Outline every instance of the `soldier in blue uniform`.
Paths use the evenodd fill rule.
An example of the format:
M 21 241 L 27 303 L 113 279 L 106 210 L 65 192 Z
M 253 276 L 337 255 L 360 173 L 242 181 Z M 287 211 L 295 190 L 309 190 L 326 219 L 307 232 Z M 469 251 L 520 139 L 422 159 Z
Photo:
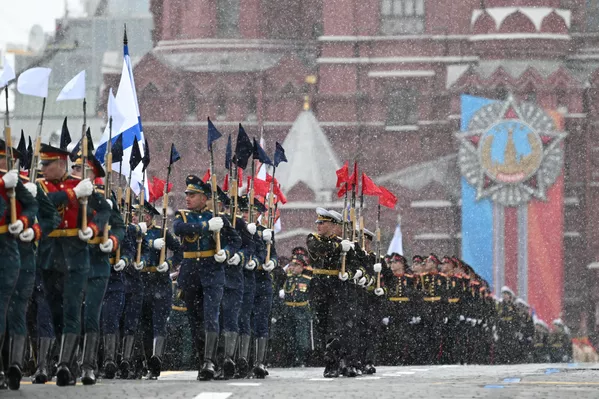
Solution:
M 84 385 L 93 385 L 96 381 L 95 371 L 97 367 L 97 357 L 100 333 L 100 321 L 102 305 L 110 274 L 111 266 L 109 260 L 110 254 L 117 249 L 118 245 L 124 240 L 125 226 L 118 209 L 113 209 L 113 198 L 108 201 L 111 208 L 109 225 L 99 226 L 102 230 L 101 235 L 89 241 L 90 267 L 84 301 L 83 315 L 84 319 L 84 338 L 83 345 L 82 374 L 81 380 Z M 87 159 L 89 166 L 88 176 L 93 182 L 97 178 L 105 177 L 105 173 L 101 163 L 93 156 Z M 82 171 L 82 159 L 79 153 L 77 158 L 72 166 L 72 174 L 76 177 L 81 177 Z M 104 197 L 104 185 L 96 185 L 96 192 Z M 104 231 L 106 227 L 110 228 L 108 239 L 104 239 Z
M 256 233 L 255 225 L 251 226 L 246 223 L 241 216 L 236 216 L 236 220 L 235 229 L 241 238 L 242 242 L 241 249 L 228 260 L 225 269 L 225 284 L 222 305 L 222 336 L 224 352 L 224 360 L 222 366 L 223 371 L 222 378 L 229 379 L 235 376 L 236 368 L 234 358 L 239 328 L 239 316 L 242 304 L 244 290 L 244 279 L 243 268 L 248 261 L 254 255 L 255 249 L 255 243 L 252 236 Z M 218 186 L 219 202 L 226 207 L 230 206 L 230 199 Z M 221 216 L 228 219 L 231 224 L 229 217 L 223 213 Z M 228 233 L 228 229 L 224 228 L 222 234 Z
M 117 339 L 119 332 L 120 321 L 123 315 L 125 303 L 125 297 L 124 270 L 132 261 L 131 257 L 135 250 L 133 241 L 125 236 L 116 251 L 110 254 L 109 262 L 111 266 L 109 278 L 106 291 L 103 299 L 101 319 L 101 329 L 103 336 L 103 377 L 107 379 L 114 379 L 118 370 L 116 362 Z M 115 200 L 113 203 L 113 211 L 121 213 Z
M 20 182 L 17 169 L 6 172 L 2 170 L 0 181 L 0 194 L 5 204 L 5 210 L 0 218 L 0 259 L 3 259 L 0 263 L 0 302 L 0 350 L 2 349 L 5 338 L 6 324 L 6 317 L 10 300 L 18 280 L 21 263 L 21 257 L 19 253 L 19 240 L 39 238 L 41 236 L 39 226 L 33 230 L 35 217 L 38 212 L 38 203 L 25 186 Z M 16 200 L 17 220 L 11 224 L 11 216 L 9 195 L 14 193 Z M 3 361 L 0 356 L 0 388 L 6 388 L 6 382 L 3 367 Z M 9 373 L 9 382 L 11 389 L 18 389 L 18 381 Z
M 38 180 L 40 184 L 61 215 L 61 223 L 47 238 L 41 241 L 39 251 L 44 285 L 53 317 L 55 331 L 62 333 L 56 384 L 60 386 L 73 385 L 76 378 L 69 367 L 73 361 L 81 328 L 81 308 L 90 266 L 88 241 L 99 236 L 101 229 L 109 220 L 111 208 L 101 195 L 93 192 L 93 185 L 89 179 L 81 180 L 68 175 L 66 171 L 68 152 L 42 144 L 41 155 L 43 179 Z M 88 226 L 81 226 L 81 213 L 80 199 L 88 198 L 87 214 Z
M 141 370 L 136 368 L 132 359 L 134 348 L 136 334 L 142 309 L 143 297 L 143 285 L 140 272 L 147 263 L 147 258 L 149 250 L 148 244 L 145 235 L 147 231 L 147 226 L 146 222 L 138 220 L 138 213 L 131 211 L 131 223 L 128 224 L 127 229 L 124 248 L 129 252 L 124 255 L 129 261 L 123 272 L 123 277 L 125 292 L 125 299 L 123 313 L 121 317 L 121 329 L 123 337 L 122 344 L 122 353 L 121 362 L 119 366 L 119 376 L 123 379 L 134 379 L 141 378 Z M 140 261 L 137 262 L 138 250 L 142 250 L 139 256 Z M 141 249 L 138 248 L 138 240 L 141 240 Z M 138 205 L 133 205 L 134 208 L 138 209 Z
M 253 232 L 252 237 L 254 245 L 254 252 L 252 256 L 247 259 L 243 269 L 243 297 L 238 321 L 239 335 L 238 355 L 236 364 L 237 370 L 235 378 L 245 378 L 249 372 L 249 350 L 252 331 L 251 318 L 254 304 L 255 288 L 255 269 L 258 264 L 263 264 L 266 256 L 266 248 L 263 241 L 258 235 L 255 223 L 247 223 L 249 233 Z M 243 215 L 244 220 L 249 221 L 249 198 L 245 195 L 238 198 L 238 206 Z M 253 220 L 257 220 L 259 214 L 264 212 L 265 208 L 259 201 L 255 201 L 253 210 Z
M 148 242 L 149 252 L 147 257 L 148 263 L 141 271 L 144 295 L 143 300 L 141 320 L 145 354 L 149 371 L 146 379 L 156 380 L 160 374 L 164 353 L 166 345 L 167 321 L 171 311 L 172 301 L 172 283 L 169 272 L 179 266 L 183 256 L 181 246 L 179 242 L 170 231 L 166 230 L 166 241 L 163 237 L 163 230 L 154 224 L 154 217 L 161 215 L 150 203 L 144 203 L 146 211 L 144 215 L 147 228 L 146 238 Z M 166 248 L 172 252 L 172 256 L 160 264 L 161 251 L 166 244 Z
M 257 234 L 262 239 L 257 242 L 264 247 L 258 247 L 259 251 L 263 252 L 269 243 L 270 245 L 270 260 L 266 254 L 264 262 L 259 265 L 255 273 L 255 279 L 256 283 L 255 290 L 253 312 L 253 333 L 255 340 L 255 346 L 256 354 L 253 372 L 254 376 L 261 379 L 268 375 L 265 365 L 265 357 L 269 334 L 269 324 L 272 305 L 273 283 L 271 274 L 278 262 L 274 239 L 274 231 L 262 225 L 257 224 Z M 266 218 L 267 214 L 263 214 L 262 219 Z M 260 201 L 254 200 L 255 204 Z
M 51 202 L 41 189 L 39 191 L 36 183 L 26 182 L 24 185 L 38 203 L 37 223 L 24 231 L 19 236 L 19 250 L 21 262 L 18 279 L 9 305 L 7 317 L 9 331 L 9 367 L 7 371 L 8 385 L 10 389 L 18 389 L 22 378 L 23 362 L 27 339 L 26 313 L 28 304 L 32 295 L 35 283 L 36 255 L 36 241 L 50 233 L 60 223 L 60 216 Z M 0 141 L 0 169 L 6 169 L 6 154 L 4 141 Z M 18 152 L 13 149 L 13 156 L 18 157 Z M 29 180 L 25 177 L 21 177 L 24 181 Z
M 221 237 L 222 250 L 216 251 L 215 233 L 220 232 L 226 222 L 220 217 L 214 217 L 213 213 L 206 205 L 212 194 L 209 186 L 196 176 L 191 175 L 186 178 L 186 198 L 187 210 L 181 210 L 176 213 L 174 224 L 174 233 L 181 238 L 184 253 L 184 257 L 178 278 L 178 283 L 183 292 L 192 333 L 198 354 L 198 358 L 202 358 L 201 351 L 204 346 L 203 363 L 198 374 L 198 380 L 210 380 L 214 378 L 215 371 L 214 366 L 215 355 L 219 334 L 219 314 L 225 281 L 224 263 L 240 249 L 242 239 L 233 231 L 225 237 Z
M 44 291 L 40 268 L 36 266 L 34 289 L 32 296 L 32 300 L 29 305 L 28 311 L 33 313 L 29 316 L 33 320 L 29 323 L 29 334 L 34 350 L 36 365 L 35 373 L 31 377 L 32 384 L 45 384 L 51 377 L 48 367 L 50 354 L 55 342 L 55 334 L 51 316 L 50 308 Z M 36 257 L 36 265 L 39 265 L 40 261 L 39 257 Z

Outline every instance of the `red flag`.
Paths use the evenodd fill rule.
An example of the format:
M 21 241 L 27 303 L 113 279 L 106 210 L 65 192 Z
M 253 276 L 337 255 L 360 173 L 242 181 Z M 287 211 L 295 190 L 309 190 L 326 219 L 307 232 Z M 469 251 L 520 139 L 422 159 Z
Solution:
M 357 190 L 358 186 L 358 171 L 357 162 L 354 162 L 354 170 L 351 176 L 349 177 L 350 187 Z
M 255 195 L 263 196 L 265 197 L 268 195 L 270 187 L 269 188 L 269 183 L 263 180 L 255 178 L 254 181 L 254 191 Z
M 150 202 L 154 202 L 162 197 L 164 193 L 164 188 L 166 181 L 160 179 L 155 176 L 152 179 L 152 184 L 149 184 L 150 194 Z M 174 183 L 169 183 L 168 187 L 167 192 L 171 192 Z
M 239 168 L 238 169 L 238 187 L 241 188 L 243 187 L 243 169 Z
M 337 194 L 338 198 L 342 198 L 345 194 L 347 190 L 348 186 L 348 184 L 346 181 L 342 186 L 340 190 L 339 190 Z
M 210 169 L 209 168 L 203 177 L 202 180 L 204 183 L 210 182 L 209 181 L 211 177 Z
M 342 184 L 348 182 L 349 178 L 349 171 L 348 162 L 346 161 L 343 166 L 343 167 L 336 171 L 337 179 L 336 187 L 338 188 L 342 186 Z
M 364 173 L 362 173 L 362 194 L 372 196 L 380 196 L 382 193 L 379 187 Z
M 229 174 L 227 173 L 224 178 L 224 180 L 222 188 L 223 191 L 226 192 L 229 190 Z
M 379 195 L 379 203 L 384 206 L 393 209 L 395 208 L 397 201 L 397 197 L 392 193 L 382 186 L 378 186 L 379 190 L 381 191 L 381 195 Z

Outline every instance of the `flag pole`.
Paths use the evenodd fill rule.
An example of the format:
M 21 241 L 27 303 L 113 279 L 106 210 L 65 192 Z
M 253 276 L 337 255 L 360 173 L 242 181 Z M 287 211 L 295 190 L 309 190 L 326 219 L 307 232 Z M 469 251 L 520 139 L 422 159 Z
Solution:
M 6 104 L 5 119 L 4 131 L 6 150 L 5 154 L 6 158 L 7 172 L 13 169 L 14 165 L 13 164 L 12 136 L 9 118 L 8 90 L 8 82 L 4 89 L 5 93 L 5 100 Z M 8 194 L 10 205 L 10 222 L 15 223 L 17 219 L 16 196 L 14 188 L 8 190 L 7 194 Z
M 109 139 L 107 143 L 106 155 L 105 156 L 106 174 L 104 187 L 105 193 L 105 199 L 111 199 L 111 188 L 112 166 L 112 126 L 113 120 L 112 115 L 109 118 Z M 104 230 L 104 243 L 109 239 L 109 234 L 110 226 L 107 220 Z
M 347 224 L 348 214 L 347 206 L 348 204 L 348 183 L 346 180 L 345 184 L 344 205 L 343 213 L 342 230 L 342 238 L 344 241 L 347 237 L 347 230 L 348 222 Z M 346 257 L 347 253 L 342 251 L 341 254 L 341 275 L 345 274 L 346 270 Z
M 37 178 L 37 172 L 40 154 L 41 142 L 41 135 L 43 123 L 44 115 L 46 104 L 46 97 L 43 98 L 42 107 L 41 118 L 36 130 L 36 135 L 34 149 L 31 162 L 30 171 L 30 181 L 35 181 Z
M 143 222 L 144 212 L 145 188 L 145 182 L 146 174 L 145 169 L 142 173 L 142 186 L 140 192 L 139 198 L 138 215 L 138 223 Z M 136 256 L 136 263 L 139 264 L 141 260 L 142 245 L 143 239 L 143 234 L 140 232 L 137 237 L 136 241 L 137 245 Z
M 82 180 L 85 180 L 87 177 L 87 168 L 88 148 L 88 144 L 86 130 L 86 100 L 84 97 L 83 102 L 83 116 L 82 137 L 81 141 L 82 163 Z M 81 229 L 84 230 L 88 225 L 87 212 L 88 198 L 83 196 L 80 200 L 81 208 Z
M 170 156 L 169 159 L 169 165 L 167 169 L 167 173 L 166 182 L 164 189 L 163 196 L 162 219 L 162 228 L 161 235 L 165 242 L 165 244 L 162 248 L 160 252 L 159 262 L 158 265 L 162 265 L 165 261 L 166 257 L 166 244 L 167 222 L 168 196 L 168 188 L 172 166 L 173 151 L 174 143 L 172 143 Z
M 218 198 L 216 172 L 214 160 L 213 143 L 210 143 L 210 165 L 211 181 L 212 197 L 213 217 L 218 217 Z M 214 231 L 214 238 L 216 245 L 216 252 L 219 252 L 221 249 L 220 235 L 220 231 Z
M 272 178 L 270 183 L 269 196 L 268 208 L 268 212 L 267 229 L 273 229 L 274 221 L 273 209 L 274 195 L 273 196 L 274 190 L 274 185 L 276 168 L 273 164 L 273 169 Z M 265 263 L 266 265 L 270 261 L 272 241 L 272 238 L 267 244 L 267 253 Z
M 374 263 L 378 263 L 380 262 L 381 250 L 381 236 L 380 223 L 381 207 L 380 202 L 379 200 L 377 212 L 376 227 L 376 262 Z M 380 288 L 381 286 L 381 272 L 378 272 L 377 275 L 376 288 Z
M 238 167 L 236 162 L 235 162 L 232 173 L 234 176 L 231 183 L 231 192 L 230 196 L 232 196 L 233 202 L 233 207 L 231 211 L 232 225 L 234 229 L 236 225 L 238 203 L 238 188 L 239 190 L 238 181 Z

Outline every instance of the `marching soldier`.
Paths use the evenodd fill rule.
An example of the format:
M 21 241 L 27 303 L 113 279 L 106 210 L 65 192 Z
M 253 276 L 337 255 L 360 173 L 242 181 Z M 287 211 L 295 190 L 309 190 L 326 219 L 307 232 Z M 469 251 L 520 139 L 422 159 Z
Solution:
M 256 357 L 253 372 L 254 376 L 261 379 L 268 375 L 265 364 L 265 359 L 269 333 L 269 324 L 272 305 L 273 283 L 271 273 L 278 263 L 273 230 L 257 223 L 257 234 L 259 238 L 257 246 L 257 251 L 268 251 L 263 248 L 270 244 L 270 260 L 266 253 L 264 263 L 258 266 L 255 272 L 255 289 L 253 311 L 252 315 L 253 333 L 255 340 Z M 268 220 L 267 214 L 262 214 L 262 220 Z M 256 198 L 253 202 L 260 203 Z M 271 208 L 268 212 L 274 212 Z
M 222 333 L 224 352 L 224 360 L 222 366 L 222 377 L 227 380 L 234 377 L 236 370 L 236 366 L 234 360 L 235 352 L 239 330 L 239 317 L 243 299 L 244 291 L 244 275 L 243 271 L 246 263 L 254 254 L 256 246 L 253 237 L 256 232 L 256 228 L 255 224 L 247 224 L 242 217 L 236 216 L 231 217 L 236 217 L 235 230 L 242 240 L 242 244 L 240 248 L 227 262 L 227 266 L 225 266 L 225 282 L 223 298 L 221 305 L 222 309 Z M 219 202 L 225 207 L 230 207 L 230 198 L 218 187 Z M 231 219 L 223 212 L 220 216 L 228 219 L 228 224 L 231 224 Z M 228 233 L 229 228 L 224 228 L 222 233 Z
M 174 271 L 180 264 L 183 256 L 180 243 L 167 229 L 166 234 L 166 241 L 162 235 L 162 229 L 154 224 L 154 217 L 161 215 L 152 205 L 146 202 L 144 204 L 146 211 L 144 215 L 147 226 L 146 236 L 149 249 L 148 258 L 148 265 L 141 270 L 141 276 L 143 284 L 142 326 L 144 337 L 144 348 L 148 366 L 148 372 L 147 379 L 156 380 L 160 374 L 166 345 L 167 320 L 171 312 L 172 300 L 172 282 L 168 271 Z M 172 252 L 172 256 L 159 265 L 162 248 L 165 247 Z
M 505 286 L 501 288 L 502 297 L 501 301 L 497 303 L 497 313 L 498 317 L 497 324 L 497 333 L 498 337 L 497 346 L 497 361 L 499 364 L 512 363 L 513 359 L 512 351 L 514 347 L 517 347 L 516 332 L 514 327 L 516 312 L 514 301 L 515 301 L 515 294 L 509 287 Z
M 123 271 L 124 291 L 125 289 L 123 313 L 121 319 L 121 328 L 123 336 L 122 343 L 122 353 L 121 362 L 119 366 L 119 377 L 122 379 L 134 379 L 141 378 L 141 371 L 135 364 L 133 357 L 135 341 L 135 336 L 137 331 L 142 309 L 142 305 L 144 296 L 143 285 L 140 272 L 147 263 L 147 258 L 149 250 L 147 240 L 145 236 L 147 232 L 147 223 L 139 220 L 139 214 L 140 210 L 139 205 L 135 205 L 131 204 L 131 209 L 125 211 L 130 213 L 130 222 L 127 227 L 124 247 L 128 252 L 123 256 L 130 261 Z M 141 248 L 138 247 L 138 240 L 141 240 Z M 139 262 L 136 260 L 139 254 Z M 133 211 L 138 209 L 138 213 Z M 138 255 L 138 250 L 141 251 Z
M 81 327 L 81 308 L 90 266 L 88 241 L 99 236 L 101 229 L 108 221 L 110 216 L 110 205 L 97 193 L 93 193 L 93 185 L 89 179 L 82 180 L 69 176 L 66 172 L 68 152 L 43 144 L 41 150 L 42 172 L 45 178 L 37 180 L 61 215 L 61 223 L 40 245 L 39 251 L 44 285 L 53 317 L 55 331 L 62 333 L 60 348 L 59 363 L 56 382 L 58 386 L 74 385 L 76 378 L 72 373 L 70 367 L 73 362 Z M 88 226 L 82 226 L 82 207 L 80 203 L 89 197 L 86 216 L 89 221 Z
M 17 170 L 4 171 L 1 172 L 0 187 L 0 195 L 3 199 L 5 209 L 0 220 L 0 264 L 0 312 L 0 350 L 5 340 L 6 322 L 6 317 L 10 301 L 19 278 L 19 270 L 22 266 L 19 250 L 19 241 L 30 241 L 41 238 L 41 231 L 39 227 L 34 225 L 35 218 L 38 212 L 38 203 L 26 187 L 20 182 Z M 18 389 L 20 382 L 20 370 L 22 366 L 22 356 L 18 354 L 20 344 L 24 347 L 24 343 L 12 330 L 12 337 L 10 348 L 10 363 L 18 367 L 10 367 L 8 371 L 8 381 L 10 389 Z M 6 388 L 6 378 L 4 374 L 3 361 L 0 354 L 0 389 Z M 15 197 L 16 207 L 14 211 L 11 205 L 11 196 Z M 11 222 L 13 211 L 14 213 L 15 221 Z M 3 145 L 4 152 L 6 155 L 6 149 Z
M 181 238 L 183 249 L 183 259 L 178 278 L 178 283 L 184 294 L 192 334 L 198 353 L 198 358 L 203 360 L 202 366 L 198 368 L 198 380 L 212 380 L 215 374 L 214 363 L 219 334 L 219 314 L 225 281 L 224 262 L 237 252 L 241 244 L 241 240 L 236 232 L 223 241 L 223 248 L 216 252 L 216 242 L 213 234 L 219 234 L 225 223 L 222 218 L 214 215 L 207 206 L 208 199 L 212 197 L 211 187 L 196 176 L 191 175 L 186 178 L 186 202 L 188 209 L 177 211 L 173 225 L 174 233 Z
M 84 300 L 84 323 L 83 328 L 84 332 L 82 368 L 82 375 L 81 380 L 84 385 L 92 385 L 96 383 L 97 358 L 100 334 L 100 323 L 103 301 L 110 276 L 111 267 L 109 257 L 123 240 L 125 233 L 125 226 L 118 209 L 114 208 L 115 203 L 110 199 L 110 215 L 108 224 L 100 226 L 102 231 L 100 235 L 88 241 L 90 257 L 90 266 Z M 88 166 L 87 176 L 93 181 L 97 179 L 106 177 L 104 170 L 100 162 L 89 151 L 90 158 L 87 158 Z M 83 170 L 82 159 L 79 153 L 72 166 L 72 176 L 81 177 Z M 103 196 L 105 187 L 101 184 L 96 186 L 95 192 Z M 106 240 L 103 233 L 106 228 L 110 229 Z
M 252 256 L 247 259 L 243 269 L 243 297 L 238 321 L 239 333 L 239 343 L 238 356 L 236 364 L 237 371 L 235 377 L 238 378 L 245 378 L 249 372 L 249 351 L 252 329 L 251 321 L 253 312 L 256 283 L 255 277 L 257 265 L 261 265 L 265 262 L 266 254 L 266 248 L 263 240 L 259 237 L 255 223 L 247 223 L 247 229 L 249 233 L 253 232 L 252 237 L 254 248 L 254 252 Z M 246 195 L 238 197 L 238 205 L 245 221 L 249 221 L 250 206 L 248 197 Z M 267 210 L 262 203 L 258 201 L 254 201 L 253 209 L 251 209 L 253 220 L 257 220 L 259 215 Z
M 18 279 L 9 305 L 7 317 L 9 321 L 9 367 L 7 371 L 9 389 L 18 389 L 22 378 L 27 337 L 26 312 L 34 289 L 36 272 L 36 243 L 40 238 L 48 235 L 60 223 L 60 216 L 53 205 L 43 191 L 38 188 L 37 183 L 26 182 L 24 186 L 36 200 L 38 205 L 37 223 L 19 235 L 19 240 L 18 244 L 21 262 Z M 5 143 L 0 140 L 0 169 L 6 170 L 6 158 Z M 17 152 L 13 148 L 13 156 L 18 156 Z M 25 177 L 20 176 L 23 181 L 29 180 Z
M 345 273 L 341 271 L 342 258 L 348 254 L 354 248 L 354 244 L 348 240 L 343 240 L 335 233 L 339 233 L 343 223 L 341 214 L 321 208 L 317 208 L 316 232 L 307 236 L 307 246 L 313 266 L 313 272 L 314 276 L 311 282 L 310 299 L 311 307 L 314 313 L 314 326 L 316 330 L 319 348 L 325 352 L 325 369 L 323 374 L 325 378 L 335 378 L 339 376 L 343 358 L 354 351 L 352 347 L 352 334 L 350 330 L 355 329 L 355 299 L 350 295 L 349 280 L 353 273 L 348 266 L 347 259 Z

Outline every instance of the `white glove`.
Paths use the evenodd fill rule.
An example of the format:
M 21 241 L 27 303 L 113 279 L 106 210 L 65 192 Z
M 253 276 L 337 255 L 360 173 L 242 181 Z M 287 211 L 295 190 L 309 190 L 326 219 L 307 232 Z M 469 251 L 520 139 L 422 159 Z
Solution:
M 93 190 L 93 185 L 90 180 L 91 179 L 86 178 L 78 183 L 76 187 L 72 190 L 74 191 L 77 198 L 85 197 L 89 197 L 92 194 Z
M 275 266 L 275 264 L 273 260 L 269 260 L 268 262 L 263 265 L 263 270 L 269 272 L 273 270 Z
M 272 230 L 270 229 L 265 229 L 264 231 L 263 229 L 262 235 L 263 241 L 267 242 L 267 243 L 271 241 L 272 239 Z
M 214 255 L 215 260 L 219 263 L 223 263 L 227 258 L 227 255 L 225 251 L 221 249 L 221 250 Z
M 374 284 L 375 281 L 374 278 L 371 278 L 366 285 L 366 287 L 369 287 Z
M 135 269 L 139 271 L 143 269 L 144 267 L 144 261 L 140 261 L 139 263 L 133 262 L 133 265 Z
M 414 319 L 416 320 L 416 324 L 419 324 L 421 322 L 421 318 L 422 317 L 418 316 Z
M 384 291 L 383 288 L 376 288 L 374 291 L 375 295 L 380 296 L 384 295 Z
M 354 280 L 358 281 L 363 275 L 362 271 L 358 269 L 355 274 L 353 278 Z
M 163 238 L 159 238 L 154 240 L 153 241 L 153 245 L 154 249 L 158 250 L 162 250 L 165 244 L 165 240 Z
M 24 225 L 22 221 L 21 220 L 17 220 L 15 223 L 9 224 L 8 229 L 11 234 L 15 235 L 19 234 L 23 231 L 24 227 Z
M 449 320 L 447 317 L 444 317 L 443 322 L 445 324 L 447 324 Z
M 93 236 L 93 230 L 89 227 L 85 227 L 83 230 L 79 229 L 78 232 L 79 239 L 86 242 L 90 240 Z
M 277 320 L 276 318 L 271 318 L 271 323 L 274 324 L 278 321 Z
M 459 316 L 459 321 L 465 321 L 465 317 L 462 315 Z
M 374 272 L 376 273 L 380 273 L 382 270 L 382 264 L 380 263 L 375 263 L 373 266 Z
M 4 174 L 5 175 L 1 178 L 3 179 L 5 188 L 8 189 L 16 187 L 19 178 L 18 175 L 18 171 L 16 170 L 11 170 Z
M 32 228 L 28 228 L 19 234 L 19 239 L 23 242 L 32 242 L 35 237 L 35 233 L 33 229 Z
M 226 262 L 230 265 L 235 265 L 235 266 L 239 264 L 241 260 L 241 257 L 237 253 L 235 254 Z
M 257 265 L 257 263 L 253 260 L 251 260 L 247 262 L 245 266 L 245 269 L 250 270 L 250 271 L 255 269 Z
M 364 287 L 366 285 L 367 279 L 365 277 L 361 277 L 357 282 L 358 285 Z
M 107 240 L 99 245 L 100 249 L 103 253 L 110 253 L 112 252 L 114 248 L 114 244 L 112 240 L 110 239 Z
M 108 204 L 109 204 L 111 210 L 112 208 L 113 210 L 113 203 L 111 199 L 105 199 Z
M 147 224 L 144 222 L 139 222 L 138 225 L 141 231 L 142 235 L 145 235 L 147 232 Z
M 10 170 L 3 175 L 5 176 L 2 176 L 2 180 L 4 180 L 4 188 L 14 188 L 16 187 L 18 182 L 19 182 L 19 172 L 15 169 L 11 170 Z
M 224 225 L 223 219 L 220 217 L 214 217 L 210 219 L 208 223 L 210 232 L 211 231 L 220 231 Z
M 388 325 L 390 320 L 389 317 L 385 317 L 382 319 L 382 323 L 386 326 Z
M 342 240 L 341 243 L 342 250 L 343 252 L 347 252 L 351 249 L 354 249 L 355 246 L 354 243 L 348 240 Z
M 257 230 L 256 225 L 255 223 L 250 223 L 248 224 L 247 225 L 247 231 L 252 235 L 254 235 L 255 234 Z
M 35 199 L 36 195 L 37 197 L 37 186 L 35 183 L 29 182 L 24 185 L 25 187 Z
M 285 293 L 284 289 L 280 289 L 282 290 L 279 290 L 279 294 L 278 294 L 280 299 L 285 299 Z
M 347 272 L 343 273 L 339 272 L 338 277 L 339 279 L 343 281 L 347 281 L 349 278 L 349 274 Z
M 122 259 L 121 259 L 114 265 L 113 266 L 114 270 L 118 272 L 122 271 L 126 266 L 126 262 Z
M 157 267 L 157 271 L 161 273 L 164 273 L 168 271 L 169 270 L 169 266 L 167 262 L 163 262 L 162 264 Z

